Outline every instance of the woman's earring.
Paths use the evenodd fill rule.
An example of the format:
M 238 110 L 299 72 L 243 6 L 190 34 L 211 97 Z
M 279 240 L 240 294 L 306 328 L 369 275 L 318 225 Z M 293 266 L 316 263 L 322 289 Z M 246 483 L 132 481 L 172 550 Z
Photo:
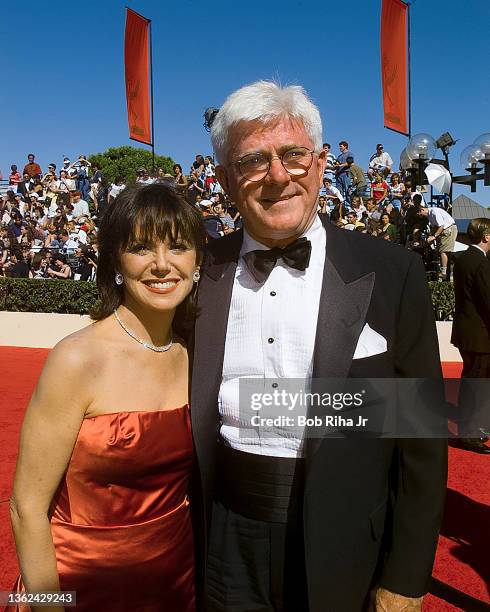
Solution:
M 193 274 L 193 282 L 196 283 L 198 282 L 200 278 L 200 273 L 198 268 Z
M 118 286 L 122 285 L 124 281 L 123 277 L 121 273 L 117 272 L 115 275 L 115 282 Z

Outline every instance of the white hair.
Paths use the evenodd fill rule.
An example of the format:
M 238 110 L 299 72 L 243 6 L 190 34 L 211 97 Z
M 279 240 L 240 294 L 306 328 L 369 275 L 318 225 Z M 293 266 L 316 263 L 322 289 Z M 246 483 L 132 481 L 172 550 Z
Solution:
M 268 123 L 280 117 L 287 116 L 301 120 L 309 137 L 313 143 L 316 152 L 320 152 L 322 148 L 322 124 L 320 114 L 318 109 L 309 98 L 302 86 L 289 86 L 283 87 L 271 81 L 262 80 L 243 87 L 229 95 L 217 114 L 211 128 L 211 141 L 217 158 L 220 163 L 224 163 L 227 155 L 228 139 L 229 131 L 240 122 L 257 120 L 264 124 Z

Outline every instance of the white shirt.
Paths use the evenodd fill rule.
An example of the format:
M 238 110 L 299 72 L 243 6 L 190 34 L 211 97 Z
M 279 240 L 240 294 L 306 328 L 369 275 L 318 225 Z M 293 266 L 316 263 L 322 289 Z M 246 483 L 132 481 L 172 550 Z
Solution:
M 218 400 L 221 423 L 220 433 L 223 439 L 233 448 L 251 453 L 284 457 L 297 457 L 303 454 L 303 431 L 289 427 L 257 428 L 250 430 L 250 418 L 243 419 L 239 409 L 239 379 L 250 378 L 257 379 L 257 390 L 273 391 L 270 381 L 263 380 L 274 378 L 303 379 L 310 385 L 312 375 L 314 346 L 325 257 L 326 235 L 321 220 L 317 217 L 305 236 L 311 241 L 312 249 L 309 266 L 305 271 L 291 269 L 280 258 L 267 280 L 261 285 L 252 276 L 243 258 L 244 254 L 253 250 L 265 250 L 269 248 L 255 241 L 245 230 L 243 243 L 235 275 L 227 328 L 222 380 Z M 240 433 L 240 427 L 246 427 L 249 438 Z
M 112 185 L 111 183 L 111 189 L 109 193 L 111 197 L 115 198 L 126 188 L 126 184 L 118 185 L 113 183 Z
M 319 194 L 324 195 L 328 195 L 336 197 L 340 202 L 340 203 L 344 203 L 344 198 L 340 191 L 335 187 L 333 186 L 328 187 L 330 188 L 322 187 Z
M 73 218 L 76 218 L 83 215 L 90 216 L 89 209 L 87 202 L 81 199 L 77 202 L 73 204 Z
M 429 207 L 429 213 L 428 217 L 430 226 L 438 228 L 442 226 L 444 230 L 455 224 L 453 217 L 443 209 L 438 207 Z
M 382 169 L 393 166 L 393 161 L 388 153 L 384 151 L 381 155 L 374 154 L 371 158 L 369 163 L 369 167 L 373 169 Z

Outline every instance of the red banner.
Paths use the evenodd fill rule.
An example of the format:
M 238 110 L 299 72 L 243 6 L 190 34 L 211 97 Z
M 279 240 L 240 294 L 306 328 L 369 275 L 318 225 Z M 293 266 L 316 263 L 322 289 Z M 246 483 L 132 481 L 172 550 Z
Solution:
M 149 48 L 148 41 L 150 21 L 128 8 L 126 16 L 125 39 L 125 74 L 127 109 L 130 138 L 137 141 L 150 145 L 152 144 L 150 122 L 150 95 L 149 72 Z
M 407 117 L 407 5 L 400 0 L 382 0 L 381 27 L 381 61 L 384 110 L 384 126 L 408 136 Z

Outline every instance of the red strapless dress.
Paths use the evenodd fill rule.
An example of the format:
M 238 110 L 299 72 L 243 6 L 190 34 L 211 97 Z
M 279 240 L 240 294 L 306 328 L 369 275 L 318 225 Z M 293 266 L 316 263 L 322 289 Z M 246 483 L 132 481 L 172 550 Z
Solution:
M 189 503 L 187 496 L 193 453 L 189 410 L 186 406 L 175 410 L 150 412 L 122 412 L 100 415 L 83 421 L 66 473 L 54 498 L 51 511 L 51 529 L 55 547 L 61 590 L 76 591 L 77 601 L 76 612 L 194 612 L 194 548 Z M 6 611 L 28 611 L 28 606 L 8 607 Z M 13 590 L 24 590 L 20 577 Z

